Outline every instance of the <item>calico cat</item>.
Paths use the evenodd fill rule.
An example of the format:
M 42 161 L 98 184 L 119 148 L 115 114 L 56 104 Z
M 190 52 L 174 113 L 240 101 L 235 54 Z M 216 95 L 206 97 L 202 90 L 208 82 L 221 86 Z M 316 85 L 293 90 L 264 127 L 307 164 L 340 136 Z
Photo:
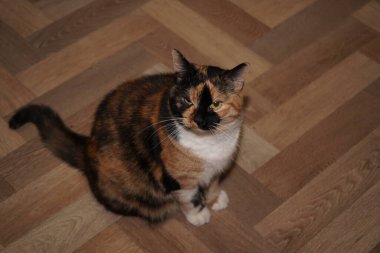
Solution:
M 54 154 L 70 165 L 78 168 L 86 175 L 91 189 L 98 201 L 108 209 L 118 214 L 139 216 L 153 223 L 162 221 L 178 210 L 182 211 L 189 222 L 194 225 L 202 225 L 210 221 L 209 207 L 214 210 L 220 210 L 228 206 L 228 195 L 219 188 L 219 179 L 229 166 L 237 148 L 242 120 L 243 86 L 243 78 L 248 65 L 243 63 L 230 70 L 225 70 L 218 67 L 201 65 L 190 63 L 178 50 L 172 50 L 175 73 L 146 76 L 133 81 L 126 82 L 105 96 L 97 109 L 90 137 L 78 134 L 67 128 L 59 116 L 50 107 L 39 105 L 28 105 L 18 110 L 9 122 L 10 128 L 17 129 L 29 121 L 35 124 L 44 143 Z

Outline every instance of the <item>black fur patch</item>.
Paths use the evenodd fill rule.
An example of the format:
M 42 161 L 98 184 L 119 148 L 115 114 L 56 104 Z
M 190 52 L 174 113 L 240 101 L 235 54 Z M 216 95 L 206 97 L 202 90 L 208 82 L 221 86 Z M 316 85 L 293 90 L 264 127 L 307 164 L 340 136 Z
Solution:
M 202 210 L 206 205 L 205 200 L 206 202 L 205 192 L 205 188 L 199 186 L 197 191 L 195 195 L 192 197 L 191 201 L 194 206 L 195 207 L 197 207 L 200 206 Z
M 97 136 L 97 141 L 96 146 L 97 144 L 97 149 L 99 149 L 108 144 L 109 144 L 113 142 L 113 139 L 111 133 L 105 128 L 103 128 L 99 130 Z
M 208 86 L 204 86 L 200 97 L 200 101 L 198 105 L 198 108 L 195 114 L 194 121 L 197 123 L 198 127 L 204 130 L 208 130 L 213 129 L 217 126 L 215 125 L 220 122 L 220 118 L 217 113 L 214 112 L 210 107 L 213 101 L 212 100 L 211 94 L 209 89 Z
M 162 177 L 163 184 L 166 190 L 166 193 L 173 192 L 171 191 L 179 190 L 180 188 L 180 186 L 178 182 L 164 169 L 163 172 L 163 179 Z
M 84 150 L 87 144 L 88 137 L 75 133 L 66 127 L 59 115 L 53 111 L 50 107 L 39 105 L 27 105 L 27 106 L 20 108 L 13 117 L 9 120 L 9 128 L 16 129 L 29 122 L 34 123 L 38 129 L 41 137 L 46 146 L 57 156 L 73 167 L 82 168 L 84 167 Z
M 222 69 L 218 67 L 212 66 L 208 66 L 207 71 L 207 75 L 209 79 L 217 77 L 222 74 L 223 74 L 225 70 Z

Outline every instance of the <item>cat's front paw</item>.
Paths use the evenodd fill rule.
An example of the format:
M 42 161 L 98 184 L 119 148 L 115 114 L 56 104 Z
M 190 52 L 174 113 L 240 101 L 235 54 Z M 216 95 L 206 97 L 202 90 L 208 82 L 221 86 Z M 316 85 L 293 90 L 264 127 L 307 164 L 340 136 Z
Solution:
M 199 226 L 203 225 L 209 222 L 210 220 L 211 215 L 209 209 L 206 207 L 199 211 L 195 210 L 193 210 L 186 214 L 186 218 L 192 225 Z
M 224 209 L 228 206 L 229 200 L 227 193 L 223 190 L 221 190 L 218 197 L 216 201 L 212 206 L 212 210 L 217 211 Z

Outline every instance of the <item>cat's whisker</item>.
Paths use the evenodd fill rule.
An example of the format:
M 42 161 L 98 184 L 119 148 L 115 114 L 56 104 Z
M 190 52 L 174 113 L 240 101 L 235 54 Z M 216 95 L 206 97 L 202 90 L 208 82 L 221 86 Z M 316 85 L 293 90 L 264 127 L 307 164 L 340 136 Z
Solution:
M 174 124 L 169 127 L 172 127 L 168 130 L 170 131 L 168 135 L 152 148 L 153 149 L 154 149 L 159 145 L 161 145 L 168 141 L 173 134 L 175 135 L 179 133 L 179 131 L 176 126 L 175 124 Z
M 175 122 L 177 120 L 183 119 L 180 117 L 170 117 L 170 118 L 159 121 L 160 122 L 153 123 L 148 126 L 144 128 L 139 132 L 137 133 L 140 134 L 145 131 L 149 128 L 163 123 L 166 122 L 173 122 L 171 121 Z
M 155 134 L 162 129 L 167 127 L 169 131 L 171 129 L 172 129 L 173 126 L 175 126 L 175 122 L 170 122 L 156 129 L 155 130 L 147 139 L 149 139 Z
M 148 137 L 148 139 L 150 138 L 161 129 L 168 126 L 168 125 L 173 124 L 178 120 L 176 119 L 182 119 L 178 117 L 179 118 L 173 118 L 166 120 L 165 120 L 152 124 L 149 126 L 145 128 L 137 134 L 141 134 L 144 131 L 151 127 L 155 128 L 154 129 L 153 133 Z M 152 127 L 155 125 L 162 124 L 164 123 L 166 123 L 158 128 Z
M 216 126 L 215 128 L 219 131 L 221 132 L 222 136 L 226 138 L 226 139 L 230 141 L 231 140 L 233 140 L 234 136 L 233 136 L 229 133 L 228 133 L 220 127 L 221 125 L 217 123 L 216 122 Z M 240 145 L 238 142 L 237 145 Z

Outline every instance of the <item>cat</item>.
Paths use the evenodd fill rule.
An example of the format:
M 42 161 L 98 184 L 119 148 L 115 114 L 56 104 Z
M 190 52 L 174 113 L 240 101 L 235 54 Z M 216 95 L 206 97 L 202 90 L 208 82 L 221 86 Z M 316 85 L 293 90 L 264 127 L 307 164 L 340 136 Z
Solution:
M 97 108 L 90 136 L 78 134 L 67 128 L 61 118 L 49 107 L 42 105 L 27 105 L 16 112 L 9 122 L 9 128 L 16 129 L 29 122 L 35 124 L 44 143 L 55 155 L 70 165 L 82 171 L 87 178 L 90 187 L 96 199 L 109 210 L 121 215 L 139 216 L 152 223 L 162 222 L 180 210 L 192 225 L 200 226 L 210 221 L 210 206 L 214 211 L 226 208 L 229 202 L 228 195 L 219 186 L 220 177 L 229 168 L 237 149 L 242 121 L 242 113 L 244 76 L 248 68 L 247 62 L 228 70 L 213 66 L 201 65 L 189 62 L 179 51 L 174 49 L 172 55 L 175 72 L 142 77 L 122 84 L 106 95 Z

